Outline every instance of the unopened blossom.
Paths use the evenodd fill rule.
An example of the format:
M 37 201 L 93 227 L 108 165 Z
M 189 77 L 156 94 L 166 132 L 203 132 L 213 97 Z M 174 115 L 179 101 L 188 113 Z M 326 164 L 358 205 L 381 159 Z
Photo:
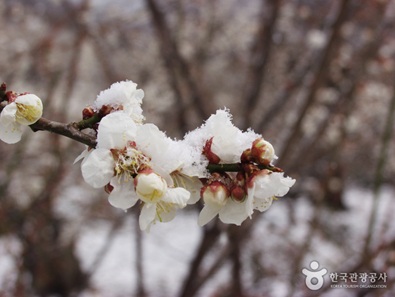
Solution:
M 35 95 L 31 94 L 19 95 L 15 100 L 4 107 L 0 115 L 0 139 L 5 142 L 11 144 L 19 142 L 21 138 L 23 131 L 23 127 L 34 124 L 36 122 L 42 117 L 43 107 L 41 99 Z
M 190 197 L 190 193 L 185 189 L 177 187 L 178 188 L 170 188 L 162 177 L 151 170 L 147 170 L 138 174 L 134 180 L 136 192 L 140 200 L 144 202 L 144 205 L 141 211 L 139 219 L 140 229 L 142 230 L 149 231 L 151 225 L 158 221 L 161 222 L 167 222 L 173 219 L 176 214 L 176 210 L 185 207 Z
M 262 138 L 257 138 L 252 144 L 251 150 L 251 154 L 255 161 L 259 164 L 269 165 L 276 157 L 274 149 L 271 143 L 267 141 Z
M 136 123 L 141 123 L 144 119 L 141 106 L 144 95 L 144 91 L 140 89 L 137 89 L 137 84 L 131 81 L 126 81 L 118 82 L 113 84 L 107 89 L 101 92 L 96 99 L 93 104 L 93 109 L 100 113 L 101 109 L 109 110 L 105 112 L 112 112 L 121 110 L 131 117 Z
M 230 195 L 229 191 L 225 185 L 220 181 L 215 181 L 203 187 L 201 195 L 204 202 L 204 206 L 202 210 L 199 215 L 198 222 L 199 225 L 202 226 L 206 224 L 223 211 L 224 207 L 230 200 Z

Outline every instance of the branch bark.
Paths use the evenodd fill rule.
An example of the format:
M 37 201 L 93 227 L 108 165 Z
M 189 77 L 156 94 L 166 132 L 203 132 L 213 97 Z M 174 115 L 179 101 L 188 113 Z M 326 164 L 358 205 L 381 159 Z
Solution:
M 97 142 L 96 141 L 96 137 L 80 131 L 78 127 L 78 123 L 72 123 L 66 124 L 54 121 L 49 120 L 45 118 L 41 118 L 35 123 L 29 126 L 34 132 L 39 131 L 47 131 L 61 135 L 72 139 L 76 141 L 84 144 L 90 147 L 96 147 Z

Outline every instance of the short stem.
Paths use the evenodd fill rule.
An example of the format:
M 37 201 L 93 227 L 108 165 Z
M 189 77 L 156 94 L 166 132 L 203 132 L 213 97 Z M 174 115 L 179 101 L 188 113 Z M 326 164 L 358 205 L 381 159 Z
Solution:
M 222 164 L 213 164 L 209 163 L 207 167 L 208 171 L 213 172 L 237 172 L 241 170 L 242 168 L 241 163 Z
M 94 114 L 93 116 L 87 119 L 79 121 L 79 122 L 74 123 L 75 127 L 80 130 L 82 130 L 88 128 L 92 128 L 96 123 L 100 122 L 100 118 L 98 114 Z
M 209 172 L 237 172 L 241 170 L 242 168 L 242 164 L 240 163 L 220 164 L 211 164 L 211 163 L 207 165 L 207 168 Z M 268 165 L 258 164 L 259 165 L 255 165 L 261 170 L 266 169 L 270 170 L 274 172 L 282 172 L 284 171 L 280 168 L 276 167 L 272 165 Z

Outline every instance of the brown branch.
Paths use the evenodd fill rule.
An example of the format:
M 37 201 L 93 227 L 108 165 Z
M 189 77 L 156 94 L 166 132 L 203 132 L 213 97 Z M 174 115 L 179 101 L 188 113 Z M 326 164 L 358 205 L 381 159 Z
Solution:
M 61 135 L 72 139 L 78 142 L 82 143 L 91 147 L 96 147 L 97 142 L 95 137 L 83 132 L 78 129 L 78 124 L 73 122 L 66 124 L 54 121 L 49 120 L 44 118 L 41 118 L 35 123 L 29 126 L 34 132 L 39 131 L 47 131 Z

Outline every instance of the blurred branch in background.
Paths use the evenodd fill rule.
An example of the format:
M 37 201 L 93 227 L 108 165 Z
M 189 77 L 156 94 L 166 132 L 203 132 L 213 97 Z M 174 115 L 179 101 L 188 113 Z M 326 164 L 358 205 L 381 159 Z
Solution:
M 155 123 L 171 136 L 179 136 L 199 125 L 218 108 L 229 107 L 237 125 L 245 128 L 252 127 L 276 146 L 279 159 L 277 164 L 298 181 L 288 197 L 279 201 L 266 213 L 254 216 L 240 227 L 224 225 L 217 221 L 203 228 L 181 224 L 187 230 L 172 244 L 189 255 L 184 260 L 178 250 L 172 264 L 182 264 L 184 268 L 177 272 L 176 265 L 167 265 L 164 273 L 154 273 L 160 265 L 155 258 L 162 250 L 171 255 L 168 228 L 152 253 L 151 241 L 156 233 L 143 236 L 134 228 L 135 213 L 126 215 L 111 208 L 100 191 L 93 191 L 83 184 L 78 168 L 71 165 L 84 147 L 67 138 L 43 132 L 26 135 L 20 143 L 12 146 L 0 145 L 0 268 L 0 296 L 123 296 L 135 294 L 139 296 L 317 296 L 306 288 L 301 270 L 314 259 L 331 272 L 388 272 L 387 290 L 336 291 L 327 284 L 320 292 L 326 296 L 380 296 L 394 296 L 394 206 L 395 146 L 393 133 L 395 50 L 394 20 L 395 8 L 393 1 L 357 1 L 263 0 L 239 1 L 233 0 L 57 1 L 5 0 L 0 3 L 2 34 L 0 38 L 0 81 L 6 81 L 11 90 L 35 93 L 44 99 L 45 117 L 63 123 L 80 123 L 81 111 L 94 100 L 98 93 L 115 81 L 132 79 L 145 91 L 144 109 L 147 120 Z M 55 126 L 86 145 L 94 145 L 94 137 L 79 134 L 81 126 Z M 119 247 L 118 239 L 123 237 L 136 244 Z M 133 256 L 128 264 L 123 253 L 113 254 L 119 248 Z M 121 264 L 128 265 L 127 278 L 118 269 Z M 193 209 L 184 215 L 185 222 L 197 212 Z M 33 127 L 39 131 L 44 120 Z M 196 241 L 186 242 L 192 233 Z

